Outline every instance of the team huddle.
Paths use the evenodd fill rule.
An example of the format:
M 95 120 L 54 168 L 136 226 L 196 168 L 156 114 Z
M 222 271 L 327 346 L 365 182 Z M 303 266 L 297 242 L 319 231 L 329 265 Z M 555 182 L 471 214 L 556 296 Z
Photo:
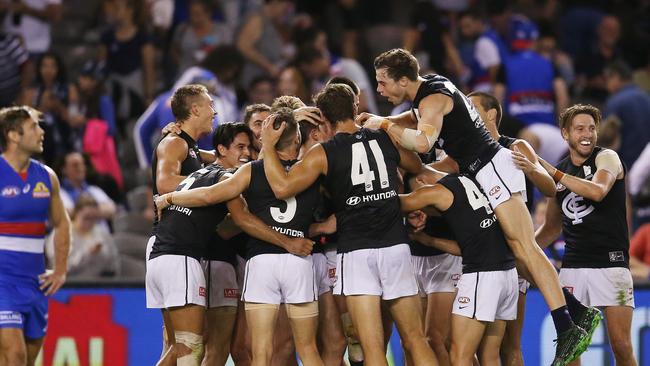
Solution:
M 195 140 L 209 131 L 214 113 L 207 90 L 195 84 L 178 89 L 171 101 L 178 123 L 155 149 L 153 169 L 159 218 L 147 247 L 147 306 L 163 309 L 166 345 L 160 364 L 223 365 L 230 354 L 237 365 L 295 365 L 295 351 L 304 365 L 340 365 L 346 348 L 351 365 L 387 365 L 386 347 L 393 321 L 398 329 L 408 365 L 480 365 L 523 364 L 520 342 L 525 294 L 530 282 L 538 286 L 548 304 L 558 335 L 554 365 L 569 365 L 586 350 L 604 309 L 613 350 L 619 364 L 634 364 L 630 339 L 630 324 L 634 302 L 628 262 L 628 240 L 625 213 L 625 170 L 615 152 L 595 146 L 600 112 L 590 105 L 574 105 L 560 115 L 560 127 L 571 153 L 555 167 L 540 159 L 526 142 L 498 134 L 501 108 L 495 97 L 485 93 L 463 94 L 446 78 L 437 74 L 420 77 L 417 62 L 410 53 L 397 48 L 375 58 L 378 92 L 394 104 L 411 101 L 411 110 L 388 118 L 357 112 L 359 90 L 353 82 L 342 78 L 331 80 L 314 98 L 315 107 L 306 107 L 299 99 L 283 95 L 271 106 L 255 105 L 248 108 L 245 123 L 220 124 L 213 138 L 215 152 L 198 151 Z M 526 203 L 533 184 L 550 200 L 545 224 L 535 232 Z M 541 251 L 563 232 L 567 245 L 560 276 Z M 566 205 L 589 205 L 588 214 L 573 215 Z

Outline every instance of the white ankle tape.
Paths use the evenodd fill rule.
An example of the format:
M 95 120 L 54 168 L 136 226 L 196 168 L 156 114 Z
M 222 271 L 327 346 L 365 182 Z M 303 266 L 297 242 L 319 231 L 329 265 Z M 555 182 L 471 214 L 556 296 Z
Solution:
M 177 344 L 182 344 L 189 348 L 192 351 L 188 354 L 177 358 L 177 366 L 196 366 L 200 365 L 203 355 L 203 337 L 200 335 L 191 332 L 179 331 L 174 332 Z

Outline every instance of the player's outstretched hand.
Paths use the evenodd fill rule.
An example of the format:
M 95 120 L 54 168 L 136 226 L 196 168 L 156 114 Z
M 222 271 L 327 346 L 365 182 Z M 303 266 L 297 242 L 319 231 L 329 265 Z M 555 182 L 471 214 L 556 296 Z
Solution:
M 169 193 L 161 195 L 155 195 L 154 198 L 154 208 L 156 209 L 156 213 L 159 221 L 162 216 L 162 211 L 169 206 L 170 206 L 170 202 L 171 200 L 167 197 L 171 194 Z
M 425 228 L 427 218 L 427 214 L 420 210 L 416 211 L 410 212 L 407 216 L 407 221 L 411 228 L 413 232 L 418 232 Z
M 379 116 L 365 112 L 364 112 L 356 117 L 355 123 L 369 129 L 373 129 L 375 130 L 380 128 L 381 124 L 386 118 Z
M 175 135 L 180 135 L 182 131 L 180 127 L 180 125 L 175 122 L 170 122 L 164 127 L 163 128 L 161 132 L 162 136 L 164 136 L 170 133 L 177 134 Z
M 311 254 L 313 247 L 314 243 L 312 240 L 305 238 L 290 238 L 287 242 L 285 249 L 291 253 L 295 255 L 302 256 L 306 256 Z
M 261 139 L 263 147 L 275 146 L 286 126 L 284 120 L 276 130 L 275 126 L 276 114 L 271 114 L 263 123 L 261 133 Z
M 66 271 L 59 271 L 45 270 L 47 271 L 39 276 L 40 290 L 43 291 L 46 296 L 49 296 L 54 294 L 62 287 L 65 282 L 66 278 Z
M 535 170 L 535 166 L 533 162 L 532 162 L 522 153 L 520 151 L 515 145 L 512 151 L 513 162 L 514 162 L 518 169 L 522 170 L 525 175 Z
M 317 126 L 324 122 L 322 118 L 320 110 L 318 108 L 309 106 L 305 106 L 294 110 L 294 117 L 296 121 L 304 120 L 316 126 Z

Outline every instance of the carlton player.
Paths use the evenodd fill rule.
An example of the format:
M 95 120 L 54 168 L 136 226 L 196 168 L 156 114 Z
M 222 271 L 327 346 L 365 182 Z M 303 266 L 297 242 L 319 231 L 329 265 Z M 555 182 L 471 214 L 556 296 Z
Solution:
M 555 199 L 549 199 L 545 224 L 539 228 L 536 237 L 541 246 L 549 246 L 562 231 L 566 243 L 560 276 L 565 291 L 573 293 L 578 300 L 587 305 L 604 308 L 609 341 L 618 365 L 636 365 L 633 354 L 631 338 L 631 325 L 634 303 L 632 278 L 629 269 L 629 245 L 626 214 L 625 170 L 616 152 L 596 146 L 598 125 L 601 119 L 600 111 L 593 106 L 577 104 L 567 109 L 560 116 L 560 126 L 563 138 L 568 142 L 569 155 L 554 167 L 543 161 L 544 166 L 557 182 L 558 191 Z M 569 308 L 578 324 L 586 328 L 599 320 L 600 313 L 596 313 L 578 303 L 569 303 Z
M 39 125 L 39 112 L 27 106 L 0 109 L 0 201 L 0 365 L 33 365 L 42 346 L 47 326 L 48 308 L 48 297 L 57 292 L 65 282 L 70 241 L 70 221 L 59 194 L 60 185 L 57 176 L 49 167 L 29 158 L 34 154 L 42 154 L 44 131 Z M 47 221 L 54 227 L 55 262 L 53 271 L 46 271 L 45 266 L 44 246 Z
M 412 109 L 397 116 L 385 118 L 366 114 L 360 116 L 359 121 L 365 121 L 370 128 L 381 128 L 407 149 L 426 153 L 436 144 L 446 152 L 458 165 L 461 173 L 470 175 L 476 180 L 487 196 L 498 218 L 509 244 L 518 260 L 528 269 L 549 306 L 558 336 L 556 356 L 558 362 L 565 363 L 585 350 L 590 341 L 587 332 L 574 324 L 568 311 L 557 273 L 542 251 L 535 242 L 532 221 L 524 203 L 525 187 L 524 175 L 514 164 L 512 154 L 491 138 L 473 104 L 445 77 L 436 74 L 418 77 L 419 67 L 416 59 L 404 49 L 393 49 L 378 56 L 374 63 L 379 92 L 396 106 L 406 100 L 413 101 Z
M 487 199 L 470 178 L 463 176 L 447 175 L 435 173 L 439 179 L 436 185 L 422 187 L 407 195 L 400 195 L 402 211 L 408 212 L 420 209 L 430 205 L 440 212 L 451 228 L 460 250 L 450 250 L 454 255 L 462 254 L 463 268 L 452 310 L 451 361 L 453 365 L 473 365 L 474 355 L 481 347 L 479 360 L 482 365 L 500 365 L 499 348 L 505 331 L 506 321 L 515 319 L 517 311 L 518 283 L 514 257 L 497 222 Z M 416 234 L 415 238 L 424 244 L 432 243 L 427 234 Z
M 276 131 L 266 123 L 262 131 L 265 173 L 277 198 L 286 199 L 310 187 L 323 174 L 326 189 L 330 193 L 337 219 L 338 247 L 337 264 L 338 273 L 334 293 L 346 296 L 346 301 L 364 351 L 365 362 L 372 365 L 387 365 L 384 350 L 384 332 L 381 325 L 380 300 L 388 300 L 388 306 L 400 332 L 406 350 L 411 356 L 415 365 L 437 365 L 434 354 L 428 346 L 422 330 L 422 318 L 416 282 L 413 273 L 407 236 L 397 196 L 397 165 L 413 173 L 420 172 L 422 165 L 416 155 L 396 147 L 385 132 L 359 128 L 354 122 L 356 111 L 353 92 L 347 85 L 332 84 L 325 87 L 316 97 L 316 105 L 337 133 L 325 144 L 317 144 L 309 150 L 303 159 L 286 172 L 274 147 L 281 131 Z

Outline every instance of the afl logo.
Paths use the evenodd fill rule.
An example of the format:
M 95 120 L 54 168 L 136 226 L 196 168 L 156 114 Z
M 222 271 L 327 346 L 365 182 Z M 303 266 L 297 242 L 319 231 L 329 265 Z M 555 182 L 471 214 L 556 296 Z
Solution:
M 458 302 L 462 304 L 466 304 L 470 302 L 471 301 L 470 298 L 466 297 L 459 297 L 458 300 Z
M 501 189 L 500 186 L 495 186 L 490 190 L 489 195 L 492 196 L 493 196 L 500 192 Z
M 360 203 L 361 202 L 361 198 L 357 196 L 351 196 L 353 197 L 349 197 L 346 201 L 346 204 L 350 206 L 354 206 Z
M 572 224 L 574 225 L 579 224 L 583 222 L 583 218 L 590 214 L 595 209 L 593 205 L 588 205 L 584 202 L 584 198 L 575 194 L 576 193 L 571 192 L 563 199 L 562 204 L 562 209 L 563 213 L 567 218 L 572 219 Z
M 9 186 L 2 189 L 1 196 L 4 197 L 9 198 L 17 196 L 20 192 L 19 188 L 14 186 Z
M 480 226 L 481 228 L 485 229 L 489 227 L 493 224 L 494 221 L 492 219 L 488 218 L 481 221 Z

